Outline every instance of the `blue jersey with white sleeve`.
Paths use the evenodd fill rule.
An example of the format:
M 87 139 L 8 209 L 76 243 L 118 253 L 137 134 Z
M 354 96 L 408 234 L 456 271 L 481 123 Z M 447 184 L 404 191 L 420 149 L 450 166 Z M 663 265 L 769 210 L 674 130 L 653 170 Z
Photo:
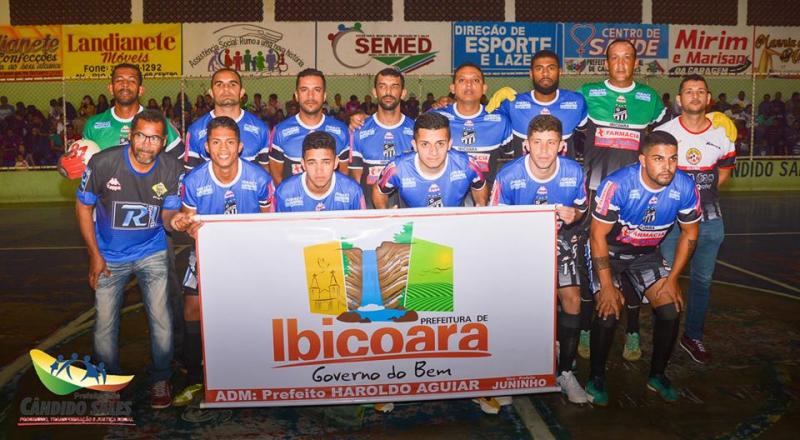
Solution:
M 315 126 L 307 126 L 300 120 L 299 114 L 288 118 L 277 124 L 273 130 L 269 155 L 270 159 L 283 164 L 283 177 L 286 178 L 303 172 L 301 163 L 302 159 L 302 144 L 307 134 L 316 131 L 323 131 L 332 135 L 336 142 L 336 154 L 341 161 L 348 161 L 350 155 L 348 127 L 337 119 L 324 115 L 319 123 Z
M 365 169 L 365 181 L 367 185 L 375 185 L 383 169 L 389 162 L 396 157 L 413 151 L 412 141 L 414 133 L 414 121 L 402 114 L 401 121 L 393 126 L 386 126 L 379 121 L 375 113 L 365 121 L 363 126 L 353 132 L 351 144 L 351 156 L 349 169 Z
M 338 172 L 334 172 L 328 192 L 321 196 L 313 195 L 308 189 L 306 182 L 306 173 L 295 175 L 283 181 L 278 187 L 275 193 L 275 212 L 296 212 L 367 209 L 361 186 L 354 180 Z
M 530 167 L 530 156 L 526 155 L 509 163 L 499 172 L 492 191 L 491 206 L 506 205 L 531 205 L 556 204 L 576 208 L 584 212 L 588 206 L 588 201 L 582 166 L 573 160 L 563 157 L 556 157 L 556 169 L 553 175 L 545 180 L 536 179 Z
M 671 183 L 665 187 L 653 189 L 645 185 L 641 176 L 641 165 L 637 163 L 623 167 L 606 177 L 599 186 L 595 200 L 597 205 L 592 214 L 595 220 L 615 224 L 607 237 L 609 248 L 609 256 L 619 259 L 619 255 L 641 255 L 653 252 L 664 238 L 676 220 L 681 223 L 691 223 L 699 221 L 702 217 L 702 212 L 699 193 L 693 180 L 684 172 L 677 170 Z
M 274 192 L 272 180 L 270 176 L 263 168 L 250 162 L 246 162 L 240 158 L 238 172 L 232 182 L 225 184 L 221 183 L 214 174 L 212 165 L 210 161 L 203 164 L 196 168 L 185 177 L 183 183 L 183 205 L 194 210 L 201 215 L 250 213 L 259 213 L 264 208 L 270 208 Z
M 240 157 L 249 162 L 256 162 L 263 165 L 267 164 L 269 160 L 269 129 L 265 123 L 252 113 L 243 110 L 236 122 L 240 131 L 240 137 L 243 147 Z M 201 160 L 206 161 L 211 160 L 205 148 L 207 137 L 207 127 L 209 123 L 215 116 L 213 109 L 193 122 L 187 130 L 186 139 L 188 146 L 188 159 L 185 165 L 188 169 L 202 164 Z
M 379 190 L 384 194 L 391 194 L 396 188 L 406 207 L 453 207 L 462 206 L 466 196 L 471 189 L 480 189 L 486 184 L 485 180 L 477 165 L 467 154 L 450 149 L 448 153 L 442 171 L 437 175 L 430 178 L 424 176 L 421 170 L 417 153 L 406 154 L 395 159 L 384 169 L 378 184 Z

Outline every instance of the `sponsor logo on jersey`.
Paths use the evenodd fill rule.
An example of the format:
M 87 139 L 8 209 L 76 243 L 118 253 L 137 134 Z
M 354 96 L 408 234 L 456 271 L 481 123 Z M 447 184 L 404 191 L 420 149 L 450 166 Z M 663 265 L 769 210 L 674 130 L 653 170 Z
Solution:
M 350 203 L 350 194 L 346 193 L 335 192 L 334 195 L 334 201 L 337 202 L 348 204 Z
M 635 95 L 635 99 L 648 102 L 651 102 L 652 97 L 649 93 L 643 92 L 636 92 Z
M 317 204 L 315 207 L 315 211 L 319 212 L 320 211 L 324 211 L 325 209 L 325 204 L 321 201 L 317 203 Z
M 511 181 L 510 180 L 509 186 L 511 190 L 516 190 L 523 189 L 527 187 L 527 183 L 525 179 L 516 179 Z
M 668 229 L 642 230 L 635 228 L 630 228 L 624 225 L 616 239 L 618 242 L 627 244 L 638 247 L 654 247 L 658 245 L 666 234 Z
M 515 109 L 530 109 L 531 107 L 531 103 L 526 101 L 517 101 L 514 106 Z
M 106 188 L 112 191 L 120 191 L 122 188 L 120 182 L 114 177 L 113 177 L 106 183 Z
M 412 188 L 416 187 L 416 181 L 414 178 L 408 177 L 404 177 L 401 181 L 401 186 L 404 188 Z
M 709 146 L 713 147 L 719 150 L 721 150 L 721 147 L 711 142 L 708 142 L 707 140 L 706 145 Z
M 197 134 L 198 139 L 202 139 L 206 137 L 207 135 L 207 130 L 208 129 L 204 128 L 200 130 L 199 130 Z
M 595 146 L 602 147 L 635 151 L 638 151 L 641 134 L 638 131 L 614 128 L 598 127 L 595 134 Z
M 375 130 L 373 129 L 367 129 L 359 131 L 359 140 L 362 140 L 367 138 L 375 134 Z
M 680 200 L 681 196 L 680 192 L 676 190 L 670 188 L 668 196 L 671 199 L 676 200 Z
M 257 191 L 258 185 L 256 181 L 250 180 L 242 180 L 240 185 L 241 185 L 242 190 Z
M 560 104 L 560 109 L 566 109 L 575 110 L 579 107 L 577 101 L 565 101 Z
M 87 167 L 84 172 L 81 179 L 79 186 L 79 190 L 81 191 L 85 191 L 86 190 L 86 186 L 88 182 L 92 172 L 91 168 Z
M 435 183 L 432 183 L 429 187 L 428 192 L 431 193 L 438 192 L 440 191 L 440 187 Z
M 342 130 L 339 127 L 335 126 L 326 125 L 324 131 L 330 133 L 337 134 L 335 135 L 340 135 L 342 134 Z
M 109 128 L 112 126 L 111 125 L 110 121 L 97 121 L 99 122 L 95 122 L 93 128 L 96 129 L 102 129 Z
M 113 214 L 112 224 L 114 229 L 137 230 L 150 229 L 156 227 L 158 223 L 159 206 L 136 202 L 127 202 L 115 201 L 112 208 Z
M 562 177 L 559 181 L 559 187 L 576 187 L 577 185 L 577 178 L 575 177 Z
M 411 128 L 406 127 L 404 128 L 403 129 L 403 134 L 404 136 L 413 137 L 413 129 Z
M 443 112 L 438 112 L 441 114 L 447 118 L 447 119 L 451 121 L 455 119 L 455 116 L 452 114 L 451 113 L 442 111 Z
M 687 150 L 686 155 L 686 159 L 689 164 L 693 165 L 697 165 L 702 159 L 702 154 L 700 150 L 696 148 L 692 147 Z
M 244 128 L 243 126 L 244 131 L 252 133 L 256 135 L 260 135 L 260 129 L 258 126 L 250 124 L 244 124 Z
M 287 137 L 292 135 L 297 134 L 300 132 L 300 128 L 296 126 L 292 126 L 281 130 L 281 136 L 283 137 Z
M 498 114 L 488 114 L 483 117 L 484 121 L 491 122 L 500 122 L 502 121 L 502 117 Z
M 630 191 L 629 195 L 629 199 L 632 200 L 637 200 L 641 198 L 641 194 L 639 189 L 634 189 Z
M 541 115 L 550 115 L 551 113 L 551 112 L 548 107 L 543 107 L 540 112 Z
M 449 178 L 450 182 L 452 182 L 460 180 L 465 180 L 467 177 L 466 172 L 462 170 L 456 170 L 451 172 Z
M 203 185 L 205 186 L 198 187 L 196 191 L 198 197 L 201 197 L 213 194 L 214 192 L 212 185 Z
M 152 189 L 155 194 L 154 198 L 160 200 L 168 191 L 167 187 L 161 182 L 158 183 L 152 186 Z
M 606 89 L 590 89 L 589 92 L 589 96 L 592 97 L 602 97 L 607 95 L 607 93 Z
M 303 198 L 300 196 L 296 196 L 294 197 L 290 197 L 284 200 L 284 206 L 288 208 L 295 207 L 302 207 L 304 204 Z

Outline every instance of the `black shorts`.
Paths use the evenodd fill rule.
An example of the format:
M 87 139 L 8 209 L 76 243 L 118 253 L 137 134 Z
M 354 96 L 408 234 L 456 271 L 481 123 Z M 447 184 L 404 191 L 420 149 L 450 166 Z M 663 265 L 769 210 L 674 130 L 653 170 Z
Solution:
M 658 249 L 650 253 L 636 256 L 634 255 L 615 255 L 610 257 L 610 264 L 612 272 L 612 277 L 615 287 L 620 288 L 621 282 L 621 277 L 623 274 L 627 277 L 639 299 L 643 298 L 645 293 L 656 281 L 669 275 L 671 268 L 664 259 Z M 599 280 L 595 272 L 592 281 L 592 288 L 595 293 L 599 292 L 600 288 Z
M 580 235 L 577 228 L 572 228 L 567 230 L 562 229 L 558 232 L 557 239 L 557 249 L 558 253 L 557 268 L 558 274 L 557 278 L 558 284 L 558 288 L 562 288 L 574 286 L 580 286 L 580 278 L 578 274 L 578 255 Z
M 198 288 L 198 280 L 196 274 L 196 254 L 194 249 L 192 249 L 189 256 L 188 261 L 188 265 L 183 281 L 183 291 L 185 295 L 195 296 L 199 295 Z

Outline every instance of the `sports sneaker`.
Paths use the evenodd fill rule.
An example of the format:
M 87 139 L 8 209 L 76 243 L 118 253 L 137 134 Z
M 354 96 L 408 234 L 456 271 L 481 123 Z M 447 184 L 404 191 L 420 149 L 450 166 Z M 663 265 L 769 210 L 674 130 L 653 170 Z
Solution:
M 626 339 L 623 352 L 623 358 L 628 361 L 637 361 L 641 359 L 642 354 L 640 346 L 640 337 L 639 333 L 626 333 Z
M 701 364 L 705 364 L 711 362 L 711 351 L 703 345 L 702 340 L 690 338 L 684 334 L 680 340 L 680 345 L 690 356 L 693 360 Z
M 561 388 L 562 393 L 566 394 L 569 401 L 573 403 L 580 404 L 587 403 L 588 399 L 587 394 L 574 375 L 571 371 L 563 371 L 557 379 L 557 383 Z
M 390 403 L 377 403 L 373 405 L 373 408 L 378 412 L 385 413 L 389 413 L 393 411 L 394 407 L 393 403 L 389 402 Z
M 590 359 L 590 337 L 591 333 L 590 330 L 581 330 L 580 332 L 579 343 L 577 351 L 580 357 L 584 359 Z
M 678 398 L 678 394 L 675 388 L 671 384 L 670 380 L 664 374 L 660 374 L 655 376 L 650 377 L 647 383 L 647 388 L 650 390 L 658 393 L 662 399 L 668 402 L 675 402 Z
M 472 401 L 478 404 L 483 412 L 487 414 L 491 414 L 495 415 L 499 413 L 502 405 L 495 398 L 489 397 L 482 397 L 478 398 L 472 399 Z
M 502 406 L 507 406 L 512 404 L 513 403 L 512 396 L 495 396 L 494 399 Z
M 171 404 L 172 399 L 169 380 L 161 380 L 151 385 L 150 390 L 150 406 L 154 409 L 159 409 L 168 408 Z
M 173 398 L 172 404 L 173 406 L 180 407 L 188 405 L 191 403 L 202 394 L 204 388 L 202 383 L 196 383 L 198 384 L 193 384 L 186 387 L 177 395 Z
M 586 387 L 587 398 L 593 405 L 604 406 L 608 405 L 609 397 L 605 389 L 604 378 L 597 376 L 590 379 Z

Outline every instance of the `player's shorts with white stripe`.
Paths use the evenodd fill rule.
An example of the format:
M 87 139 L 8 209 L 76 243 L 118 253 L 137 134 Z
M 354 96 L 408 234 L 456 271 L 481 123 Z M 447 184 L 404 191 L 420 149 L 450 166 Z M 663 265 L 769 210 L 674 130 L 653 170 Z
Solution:
M 558 274 L 557 278 L 558 284 L 558 288 L 562 288 L 574 286 L 580 286 L 580 280 L 577 269 L 577 257 L 579 234 L 579 228 L 571 228 L 568 230 L 561 229 L 557 236 L 557 251 L 558 255 L 557 268 Z
M 668 276 L 671 270 L 670 266 L 666 262 L 658 249 L 653 252 L 641 255 L 633 255 L 619 254 L 615 255 L 609 252 L 612 277 L 615 287 L 620 288 L 621 278 L 623 275 L 628 278 L 636 293 L 641 300 L 644 296 L 644 292 L 648 289 L 660 279 Z M 595 294 L 599 292 L 600 288 L 599 280 L 596 273 L 592 273 L 592 289 Z
M 196 276 L 196 254 L 194 249 L 192 249 L 189 255 L 188 261 L 188 265 L 183 281 L 183 290 L 185 295 L 189 295 L 198 296 L 198 280 Z

